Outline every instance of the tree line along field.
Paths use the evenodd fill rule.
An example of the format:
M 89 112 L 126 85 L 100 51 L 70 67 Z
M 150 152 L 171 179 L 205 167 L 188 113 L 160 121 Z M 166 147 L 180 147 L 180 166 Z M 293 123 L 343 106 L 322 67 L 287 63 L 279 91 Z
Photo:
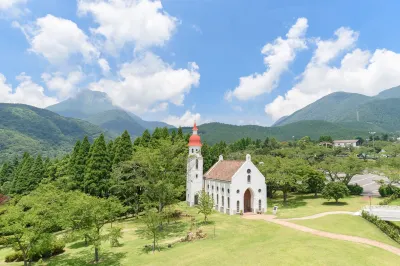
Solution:
M 377 264 L 378 254 L 386 254 L 383 250 L 355 244 L 323 239 L 260 221 L 251 221 L 219 214 L 211 214 L 209 223 L 201 223 L 203 215 L 208 209 L 186 208 L 178 203 L 184 200 L 186 176 L 187 144 L 188 135 L 184 135 L 181 129 L 171 132 L 165 129 L 157 129 L 151 134 L 147 131 L 132 143 L 127 131 L 112 141 L 107 141 L 102 134 L 91 143 L 87 137 L 77 142 L 72 152 L 58 159 L 43 158 L 26 153 L 22 158 L 13 158 L 2 165 L 0 172 L 1 193 L 9 196 L 10 200 L 0 211 L 0 238 L 2 246 L 0 253 L 4 260 L 24 259 L 27 266 L 30 261 L 44 261 L 50 265 L 87 265 L 94 261 L 104 265 L 147 265 L 167 264 L 179 265 L 212 263 L 216 262 L 230 264 L 248 259 L 250 263 L 259 264 L 264 261 L 290 264 L 314 261 L 315 265 L 328 264 L 354 265 L 357 260 L 372 265 Z M 383 187 L 388 191 L 394 191 L 399 165 L 399 144 L 387 141 L 376 142 L 374 147 L 366 145 L 362 149 L 376 157 L 382 146 L 390 156 L 372 160 L 359 157 L 359 151 L 350 149 L 331 149 L 319 146 L 306 137 L 299 140 L 284 143 L 268 138 L 261 140 L 241 139 L 231 144 L 221 142 L 214 145 L 203 144 L 202 150 L 205 171 L 217 161 L 220 154 L 229 159 L 242 158 L 244 154 L 251 153 L 259 169 L 266 177 L 268 188 L 269 204 L 279 205 L 278 217 L 299 217 L 332 210 L 356 210 L 367 203 L 362 200 L 360 187 L 348 186 L 351 177 L 365 170 L 383 172 L 391 182 Z M 208 236 L 189 242 L 175 243 L 191 232 L 196 236 L 204 234 L 197 231 L 198 225 Z M 347 259 L 339 254 L 347 244 Z M 191 216 L 176 216 L 180 211 Z M 388 254 L 386 262 L 391 262 L 392 254 Z M 365 258 L 365 254 L 376 254 L 376 257 L 369 256 Z M 166 246 L 172 243 L 172 249 Z

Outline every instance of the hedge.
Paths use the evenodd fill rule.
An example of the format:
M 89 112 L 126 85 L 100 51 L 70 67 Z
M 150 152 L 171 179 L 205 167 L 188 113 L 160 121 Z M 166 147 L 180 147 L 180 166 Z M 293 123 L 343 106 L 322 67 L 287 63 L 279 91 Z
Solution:
M 362 211 L 362 217 L 375 225 L 383 232 L 395 241 L 400 244 L 400 228 L 392 223 L 384 221 L 380 219 L 376 216 L 372 215 L 365 211 Z
M 47 258 L 60 254 L 64 252 L 65 243 L 61 241 L 57 240 L 57 241 L 53 242 L 50 248 L 46 248 L 37 253 L 31 254 L 32 261 L 37 261 L 41 259 L 42 258 Z M 18 251 L 6 256 L 5 261 L 6 262 L 18 262 L 23 261 L 23 256 L 21 251 Z
M 357 195 L 357 196 L 362 194 L 363 192 L 363 187 L 362 187 L 357 184 L 353 185 L 347 185 L 348 189 L 350 190 L 350 194 L 353 195 Z

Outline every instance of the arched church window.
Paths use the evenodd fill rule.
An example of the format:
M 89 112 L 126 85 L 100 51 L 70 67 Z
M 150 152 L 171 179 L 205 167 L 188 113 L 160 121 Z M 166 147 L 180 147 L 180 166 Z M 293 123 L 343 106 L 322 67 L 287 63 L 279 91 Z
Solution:
M 250 174 L 251 173 L 251 169 L 247 169 L 247 173 Z
M 224 192 L 224 188 L 222 188 L 222 192 Z
M 261 193 L 261 189 L 258 189 L 258 192 Z
M 217 206 L 219 203 L 219 197 L 217 193 L 216 197 L 217 195 Z
M 227 192 L 230 193 L 230 189 L 228 189 Z
M 237 202 L 236 211 L 239 212 L 240 207 L 240 203 L 238 200 Z
M 224 196 L 222 196 L 222 206 L 224 206 Z
M 209 183 L 207 186 L 208 190 L 209 188 Z
M 194 150 L 192 147 L 192 152 L 193 154 Z
M 216 190 L 217 188 L 217 193 L 219 191 L 219 187 L 217 186 Z
M 196 180 L 198 178 L 198 174 L 196 174 Z
M 259 210 L 261 210 L 261 200 L 260 198 L 258 203 L 259 207 Z
M 237 191 L 237 194 L 241 193 L 240 192 L 239 188 Z
M 230 207 L 230 198 L 228 196 L 227 201 L 227 206 L 229 210 Z
M 198 159 L 196 159 L 196 169 L 198 169 L 199 165 Z
M 214 188 L 214 186 L 212 186 L 212 191 Z
M 251 183 L 251 175 L 248 175 L 247 178 L 247 183 Z

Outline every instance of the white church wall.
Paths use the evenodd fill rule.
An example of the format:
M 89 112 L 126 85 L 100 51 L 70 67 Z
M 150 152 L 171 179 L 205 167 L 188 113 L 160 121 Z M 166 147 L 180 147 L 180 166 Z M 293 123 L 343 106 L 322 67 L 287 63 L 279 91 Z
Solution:
M 259 200 L 261 200 L 261 211 L 265 213 L 267 209 L 266 190 L 266 186 L 264 177 L 258 169 L 251 161 L 251 157 L 248 155 L 245 162 L 239 169 L 232 178 L 231 187 L 232 200 L 231 205 L 234 203 L 234 213 L 237 213 L 237 201 L 239 201 L 239 212 L 242 211 L 244 212 L 244 195 L 247 189 L 250 189 L 251 195 L 251 208 L 255 214 L 259 209 Z M 250 174 L 250 180 L 247 179 Z M 247 172 L 250 170 L 250 173 Z
M 206 192 L 213 198 L 214 204 L 214 209 L 219 212 L 224 213 L 231 214 L 228 204 L 228 197 L 229 199 L 229 203 L 231 203 L 230 194 L 230 182 L 226 181 L 208 179 L 204 182 L 206 182 Z
M 194 154 L 190 154 L 188 159 L 187 168 L 187 172 L 186 189 L 187 187 L 186 196 L 186 201 L 189 206 L 191 206 L 195 205 L 196 199 L 196 195 L 197 195 L 202 191 L 203 187 L 203 158 L 199 152 L 197 153 L 195 152 Z

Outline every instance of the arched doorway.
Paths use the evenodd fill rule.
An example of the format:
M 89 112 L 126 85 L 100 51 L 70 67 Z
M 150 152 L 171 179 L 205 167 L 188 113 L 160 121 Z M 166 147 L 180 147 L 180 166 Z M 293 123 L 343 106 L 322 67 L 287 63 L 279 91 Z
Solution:
M 197 193 L 194 197 L 194 204 L 197 205 L 198 205 L 198 199 L 199 197 Z
M 244 212 L 252 212 L 252 194 L 250 190 L 251 189 L 247 189 L 244 194 Z

